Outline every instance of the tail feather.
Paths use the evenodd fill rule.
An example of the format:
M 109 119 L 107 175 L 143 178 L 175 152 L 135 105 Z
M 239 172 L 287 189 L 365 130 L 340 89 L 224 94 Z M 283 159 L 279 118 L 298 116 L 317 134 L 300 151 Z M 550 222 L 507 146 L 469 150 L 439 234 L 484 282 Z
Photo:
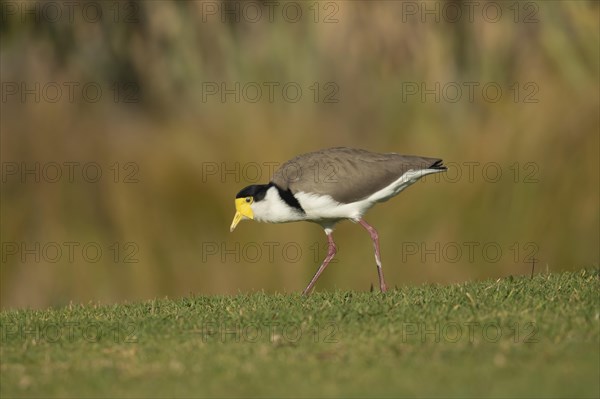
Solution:
M 438 158 L 429 168 L 429 169 L 446 170 L 447 170 L 447 168 L 444 164 L 443 166 L 443 160 L 439 159 Z

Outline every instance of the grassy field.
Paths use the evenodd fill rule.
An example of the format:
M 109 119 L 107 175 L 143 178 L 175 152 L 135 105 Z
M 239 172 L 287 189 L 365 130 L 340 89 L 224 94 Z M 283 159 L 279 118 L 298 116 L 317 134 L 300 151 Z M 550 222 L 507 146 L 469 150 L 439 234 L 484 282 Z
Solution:
M 474 397 L 598 397 L 600 368 L 599 273 L 596 268 L 574 272 L 520 277 L 447 286 L 433 285 L 395 289 L 387 294 L 363 292 L 318 292 L 306 299 L 297 294 L 220 296 L 214 297 L 193 296 L 176 300 L 158 299 L 150 302 L 115 305 L 78 305 L 41 311 L 19 310 L 1 312 L 1 397 L 209 397 L 273 396 L 280 397 L 389 396 Z

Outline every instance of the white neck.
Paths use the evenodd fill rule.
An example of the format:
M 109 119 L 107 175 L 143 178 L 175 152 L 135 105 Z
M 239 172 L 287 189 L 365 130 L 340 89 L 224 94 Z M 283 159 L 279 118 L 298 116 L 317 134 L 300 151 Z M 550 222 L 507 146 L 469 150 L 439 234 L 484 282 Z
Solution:
M 297 209 L 290 206 L 281 198 L 276 187 L 270 187 L 267 191 L 265 196 L 261 201 L 257 201 L 252 204 L 252 208 L 254 213 L 254 219 L 259 222 L 278 223 L 303 220 L 306 216 L 297 210 Z

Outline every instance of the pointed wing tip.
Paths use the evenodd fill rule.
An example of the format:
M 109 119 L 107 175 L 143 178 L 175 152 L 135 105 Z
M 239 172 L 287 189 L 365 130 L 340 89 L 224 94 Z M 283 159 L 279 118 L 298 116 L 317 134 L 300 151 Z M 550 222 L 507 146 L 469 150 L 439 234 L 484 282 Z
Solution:
M 443 166 L 443 160 L 439 159 L 435 161 L 429 168 L 430 169 L 447 170 L 447 168 L 444 164 Z

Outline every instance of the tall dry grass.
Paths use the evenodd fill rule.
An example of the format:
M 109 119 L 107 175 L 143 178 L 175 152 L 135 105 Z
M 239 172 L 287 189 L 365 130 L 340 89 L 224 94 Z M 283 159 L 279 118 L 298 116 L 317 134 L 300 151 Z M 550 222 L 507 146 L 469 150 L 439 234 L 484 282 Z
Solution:
M 268 162 L 282 162 L 300 152 L 337 145 L 440 157 L 453 166 L 449 179 L 428 178 L 388 203 L 374 208 L 366 218 L 380 230 L 385 274 L 390 284 L 446 283 L 530 272 L 529 256 L 535 254 L 537 271 L 572 269 L 599 264 L 599 44 L 598 5 L 594 2 L 536 2 L 535 23 L 514 22 L 508 3 L 500 3 L 506 17 L 494 24 L 480 17 L 458 23 L 407 18 L 403 2 L 338 2 L 337 23 L 315 23 L 310 17 L 293 24 L 277 17 L 273 23 L 225 22 L 205 15 L 202 2 L 137 2 L 137 21 L 88 23 L 77 16 L 74 22 L 37 22 L 8 12 L 3 1 L 1 56 L 3 94 L 9 88 L 5 83 L 36 85 L 95 82 L 104 90 L 100 101 L 92 103 L 80 98 L 51 102 L 12 95 L 1 101 L 2 166 L 75 162 L 100 164 L 104 176 L 97 183 L 61 178 L 58 183 L 32 181 L 31 176 L 3 175 L 1 198 L 2 265 L 0 282 L 2 307 L 41 306 L 92 300 L 108 302 L 200 293 L 232 293 L 251 290 L 300 291 L 317 266 L 318 255 L 325 255 L 325 237 L 316 224 L 270 225 L 242 223 L 233 234 L 229 234 L 235 192 L 250 183 L 242 168 L 252 162 L 261 166 L 262 181 L 268 181 Z M 338 259 L 323 276 L 318 288 L 368 289 L 377 279 L 368 235 L 359 227 L 342 222 L 335 234 L 339 247 Z M 219 101 L 215 95 L 203 101 L 203 91 L 212 83 L 234 85 L 295 82 L 303 88 L 302 98 L 294 104 L 277 96 L 274 101 Z M 436 82 L 464 87 L 465 82 L 494 83 L 504 90 L 497 103 L 484 99 L 478 89 L 474 101 L 432 97 L 406 96 L 407 86 L 424 83 L 430 89 Z M 73 262 L 65 254 L 55 263 L 22 253 L 24 247 L 69 242 L 98 243 L 104 251 L 98 263 L 89 262 L 76 250 Z M 337 103 L 323 103 L 326 82 L 335 83 Z M 122 263 L 129 242 L 135 243 L 137 263 Z M 123 183 L 130 162 L 135 164 L 137 182 Z M 320 82 L 319 101 L 315 103 L 310 85 Z M 241 173 L 219 174 L 237 162 Z M 239 253 L 211 252 L 215 245 Z M 113 258 L 115 242 L 120 244 L 117 263 Z M 20 248 L 16 255 L 7 252 L 15 242 Z M 499 246 L 503 252 L 497 262 L 493 250 Z M 113 172 L 115 161 L 120 174 L 115 184 Z M 493 173 L 498 166 L 503 174 L 496 180 Z M 309 3 L 299 3 L 308 16 Z M 116 103 L 114 83 L 121 90 Z M 216 164 L 218 174 L 206 174 Z M 417 245 L 418 254 L 406 254 Z

